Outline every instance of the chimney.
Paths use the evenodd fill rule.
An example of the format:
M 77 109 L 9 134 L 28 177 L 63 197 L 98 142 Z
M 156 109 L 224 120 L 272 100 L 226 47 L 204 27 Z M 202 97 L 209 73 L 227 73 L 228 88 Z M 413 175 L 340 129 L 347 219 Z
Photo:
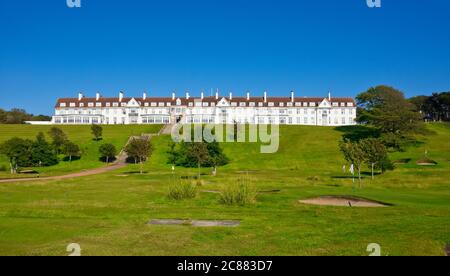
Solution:
M 201 92 L 201 100 L 204 100 L 204 92 Z
M 172 101 L 175 101 L 176 97 L 176 93 L 174 91 L 172 94 Z
M 291 101 L 292 103 L 295 102 L 295 92 L 293 91 L 291 91 Z
M 119 102 L 123 102 L 122 101 L 124 97 L 124 92 L 122 91 L 120 91 L 119 96 Z
M 81 101 L 84 97 L 83 93 L 81 92 L 79 92 L 78 95 L 78 101 Z
M 250 92 L 247 92 L 247 101 L 250 101 Z
M 216 94 L 216 100 L 219 100 L 219 89 L 217 89 Z
M 329 92 L 328 95 L 328 100 L 331 101 L 331 92 Z
M 189 92 L 186 92 L 186 99 L 189 100 L 190 99 L 190 95 Z
M 99 101 L 101 96 L 99 92 L 97 92 L 96 95 L 96 101 Z
M 229 94 L 229 99 L 232 100 L 233 100 L 233 94 L 231 91 Z
M 267 91 L 265 91 L 264 94 L 264 103 L 267 103 Z
M 143 97 L 142 97 L 144 101 L 147 99 L 147 92 L 144 92 L 143 95 Z

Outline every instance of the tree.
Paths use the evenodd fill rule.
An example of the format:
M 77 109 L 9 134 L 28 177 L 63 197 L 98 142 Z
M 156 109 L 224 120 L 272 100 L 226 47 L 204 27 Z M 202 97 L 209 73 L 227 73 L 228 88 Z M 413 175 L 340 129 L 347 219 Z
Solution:
M 104 144 L 100 146 L 99 151 L 102 159 L 106 160 L 106 163 L 109 163 L 110 160 L 115 158 L 116 154 L 117 156 L 117 151 L 115 146 L 112 144 Z
M 359 145 L 364 153 L 365 157 L 365 161 L 369 166 L 371 168 L 372 176 L 372 181 L 374 178 L 374 171 L 375 167 L 388 158 L 388 156 L 386 148 L 380 140 L 372 138 L 368 138 L 370 139 L 365 139 L 360 141 Z
M 81 155 L 81 151 L 78 145 L 70 141 L 66 141 L 64 145 L 63 146 L 63 154 L 65 154 L 68 158 L 69 156 L 69 162 L 73 161 L 72 160 L 72 157 L 80 157 Z
M 377 86 L 357 96 L 358 108 L 359 106 L 357 120 L 360 123 L 372 125 L 379 129 L 383 133 L 393 133 L 397 135 L 401 135 L 418 132 L 421 128 L 421 123 L 422 119 L 420 114 L 415 111 L 415 106 L 406 100 L 403 93 L 391 87 L 385 86 Z
M 16 174 L 19 166 L 23 166 L 25 167 L 30 165 L 30 160 L 29 160 L 31 153 L 31 149 L 33 142 L 29 140 L 26 140 L 16 137 L 6 141 L 0 145 L 0 152 L 8 157 L 10 165 L 11 170 L 11 174 Z
M 202 164 L 208 161 L 210 157 L 206 143 L 191 143 L 190 146 L 187 157 L 192 160 L 197 164 L 198 168 L 198 179 L 200 179 L 201 173 L 201 168 Z
M 143 162 L 145 162 L 152 153 L 153 149 L 148 139 L 144 138 L 136 138 L 131 140 L 129 144 L 126 146 L 125 151 L 129 157 L 134 159 L 136 164 L 138 160 L 140 164 L 140 172 L 142 175 L 143 171 Z
M 361 188 L 361 171 L 362 165 L 365 161 L 365 155 L 359 143 L 360 142 L 342 141 L 341 141 L 340 145 L 340 149 L 344 156 L 345 160 L 356 167 L 358 171 L 358 177 Z
M 5 110 L 1 109 L 0 110 L 0 123 L 6 123 L 7 113 Z
M 68 140 L 67 136 L 60 128 L 56 127 L 53 127 L 49 130 L 48 135 L 51 137 L 53 146 L 54 146 L 57 153 L 58 154 L 59 154 L 63 146 L 66 142 Z
M 101 140 L 103 131 L 103 128 L 99 125 L 93 124 L 91 127 L 91 131 L 93 135 L 95 140 L 97 141 Z
M 11 109 L 7 114 L 5 123 L 10 124 L 22 124 L 26 121 L 30 120 L 32 117 L 32 115 L 26 113 L 26 111 L 22 109 L 14 108 L 15 109 Z
M 55 165 L 59 163 L 57 155 L 52 146 L 47 142 L 43 133 L 42 132 L 37 135 L 36 139 L 32 144 L 30 160 L 31 160 L 31 165 L 40 167 L 43 166 L 51 166 Z

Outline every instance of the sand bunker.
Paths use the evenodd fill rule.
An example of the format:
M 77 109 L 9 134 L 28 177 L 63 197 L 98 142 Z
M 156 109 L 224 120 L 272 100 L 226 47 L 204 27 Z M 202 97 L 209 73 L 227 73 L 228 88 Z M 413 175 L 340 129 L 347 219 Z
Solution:
M 181 225 L 197 227 L 236 227 L 240 225 L 240 221 L 230 220 L 220 220 L 222 221 L 214 220 L 193 220 L 171 219 L 158 219 L 156 220 L 152 220 L 148 223 L 154 225 Z
M 390 205 L 383 203 L 366 199 L 348 196 L 323 196 L 321 197 L 313 198 L 311 199 L 301 200 L 298 202 L 305 204 L 313 205 L 330 206 L 334 206 L 357 207 L 386 207 Z

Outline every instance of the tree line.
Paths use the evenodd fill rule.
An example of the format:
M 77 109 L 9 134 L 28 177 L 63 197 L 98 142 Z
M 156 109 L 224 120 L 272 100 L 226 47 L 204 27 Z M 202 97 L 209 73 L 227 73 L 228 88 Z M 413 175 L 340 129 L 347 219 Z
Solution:
M 390 160 L 388 156 L 388 151 L 403 151 L 410 143 L 415 141 L 415 134 L 422 133 L 426 133 L 423 122 L 423 118 L 412 101 L 406 99 L 402 92 L 392 87 L 386 86 L 378 86 L 371 88 L 364 92 L 359 94 L 356 98 L 358 109 L 357 121 L 361 126 L 351 128 L 350 132 L 346 134 L 340 144 L 340 149 L 346 161 L 351 164 L 361 180 L 361 171 L 363 166 L 366 165 L 371 169 L 373 179 L 375 170 L 379 170 L 383 172 L 394 169 L 394 165 Z
M 450 122 L 450 92 L 443 92 L 441 93 L 434 93 L 430 96 L 417 96 L 410 99 L 409 100 L 416 108 L 422 115 L 423 119 L 427 121 L 445 121 Z
M 51 141 L 47 141 L 44 133 L 40 132 L 34 140 L 15 137 L 6 141 L 0 145 L 0 153 L 6 155 L 9 161 L 12 175 L 18 173 L 19 168 L 36 167 L 47 167 L 57 165 L 60 161 L 61 155 L 63 161 L 71 162 L 75 159 L 81 159 L 83 152 L 79 145 L 71 141 L 63 130 L 57 127 L 52 127 L 47 133 Z M 99 148 L 100 159 L 107 163 L 114 160 L 117 153 L 117 149 L 113 144 L 104 143 Z M 91 125 L 91 132 L 93 136 L 93 140 L 98 141 L 102 140 L 103 132 L 103 128 L 98 125 Z
M 4 110 L 0 108 L 0 124 L 23 124 L 27 121 L 51 121 L 52 118 L 48 116 L 44 115 L 35 115 L 27 113 L 24 109 L 23 109 L 14 108 L 9 111 Z

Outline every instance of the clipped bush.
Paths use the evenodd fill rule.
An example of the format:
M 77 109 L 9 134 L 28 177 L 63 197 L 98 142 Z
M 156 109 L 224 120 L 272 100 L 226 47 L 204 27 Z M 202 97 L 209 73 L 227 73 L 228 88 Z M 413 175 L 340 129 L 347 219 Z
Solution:
M 198 192 L 197 189 L 197 185 L 189 181 L 184 181 L 180 180 L 180 181 L 176 183 L 169 186 L 168 198 L 172 200 L 175 200 L 180 201 L 178 200 L 192 199 L 196 197 Z
M 234 206 L 232 205 L 240 206 L 244 206 L 250 204 L 256 203 L 256 197 L 257 193 L 256 189 L 245 180 L 241 180 L 236 183 L 231 184 L 224 187 L 221 193 L 220 198 L 220 203 L 225 205 Z

